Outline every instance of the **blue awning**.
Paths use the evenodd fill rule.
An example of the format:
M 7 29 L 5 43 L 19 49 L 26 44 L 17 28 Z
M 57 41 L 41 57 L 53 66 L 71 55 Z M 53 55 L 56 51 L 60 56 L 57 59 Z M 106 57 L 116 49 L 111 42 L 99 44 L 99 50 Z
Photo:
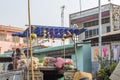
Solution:
M 15 33 L 13 33 L 12 36 L 14 36 L 23 37 L 23 33 L 17 32 Z
M 36 34 L 38 38 L 39 37 L 43 37 L 44 33 L 45 30 L 46 32 L 46 38 L 50 37 L 51 39 L 54 35 L 54 38 L 62 38 L 63 36 L 63 34 L 68 34 L 69 31 L 72 35 L 74 34 L 78 35 L 86 31 L 86 29 L 84 28 L 80 28 L 82 29 L 76 28 L 64 27 L 50 26 L 46 26 L 36 25 L 32 25 L 31 30 L 31 32 Z M 27 37 L 27 33 L 29 36 L 28 32 L 29 34 L 29 29 L 28 28 L 22 33 L 17 32 L 13 34 L 12 35 L 12 36 L 25 37 Z

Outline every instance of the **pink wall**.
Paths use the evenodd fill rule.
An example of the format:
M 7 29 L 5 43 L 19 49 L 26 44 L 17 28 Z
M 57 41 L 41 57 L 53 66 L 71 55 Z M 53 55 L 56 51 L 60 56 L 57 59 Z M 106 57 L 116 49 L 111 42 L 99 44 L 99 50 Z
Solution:
M 11 44 L 14 44 L 12 42 L 0 41 L 1 53 L 4 53 L 4 51 L 11 50 Z
M 1 53 L 4 53 L 4 51 L 12 50 L 12 48 L 15 44 L 17 47 L 19 46 L 19 43 L 16 43 L 16 45 L 14 42 L 6 41 L 0 41 Z M 24 43 L 23 42 L 23 39 L 19 40 L 22 41 L 20 43 Z
M 15 47 L 15 41 L 14 43 L 12 40 L 13 37 L 10 35 L 15 32 L 6 32 L 7 36 L 6 35 L 6 40 L 4 41 L 0 41 L 0 45 L 1 51 L 0 53 L 4 53 L 5 51 L 12 50 L 12 47 Z M 19 47 L 20 45 L 18 44 L 25 44 L 23 42 L 23 38 L 20 38 L 20 42 L 18 43 L 16 43 L 16 46 Z M 1 30 L 1 32 L 2 32 L 2 31 Z

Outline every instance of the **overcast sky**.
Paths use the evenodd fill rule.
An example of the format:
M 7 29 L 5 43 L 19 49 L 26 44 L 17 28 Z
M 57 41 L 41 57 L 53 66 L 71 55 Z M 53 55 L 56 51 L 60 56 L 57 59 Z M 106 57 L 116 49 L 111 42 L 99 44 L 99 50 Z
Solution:
M 60 26 L 61 24 L 61 6 L 64 5 L 65 5 L 65 9 L 64 14 L 65 12 L 64 20 L 65 24 L 63 25 L 68 26 L 69 26 L 69 14 L 77 12 L 81 11 L 80 10 L 79 0 L 31 0 L 31 23 L 33 24 L 46 25 L 53 26 L 51 25 L 56 26 Z M 26 28 L 25 24 L 28 24 L 27 5 L 27 0 L 0 0 L 0 25 L 9 25 L 17 27 Z M 94 7 L 98 6 L 98 0 L 81 0 L 82 4 L 81 3 L 82 10 L 83 10 Z M 120 0 L 112 0 L 112 3 L 120 5 Z M 103 5 L 108 3 L 108 0 L 101 0 Z

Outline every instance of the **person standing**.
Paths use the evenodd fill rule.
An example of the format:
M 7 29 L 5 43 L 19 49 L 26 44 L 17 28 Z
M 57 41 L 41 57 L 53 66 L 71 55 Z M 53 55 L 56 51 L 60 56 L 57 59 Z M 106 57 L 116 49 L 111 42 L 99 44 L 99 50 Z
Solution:
M 23 54 L 19 48 L 17 48 L 16 51 L 16 58 L 21 59 L 26 59 L 26 57 L 24 53 Z
M 18 64 L 18 60 L 22 59 L 26 59 L 26 57 L 24 53 L 22 53 L 20 48 L 16 48 L 16 55 L 14 52 L 13 61 L 13 69 L 17 69 Z
M 24 50 L 24 55 L 25 53 L 26 58 L 30 58 L 30 50 Z

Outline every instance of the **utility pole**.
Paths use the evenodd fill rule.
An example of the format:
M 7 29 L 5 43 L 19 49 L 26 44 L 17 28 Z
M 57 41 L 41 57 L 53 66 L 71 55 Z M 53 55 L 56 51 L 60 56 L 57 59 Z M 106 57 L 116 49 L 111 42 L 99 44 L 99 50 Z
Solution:
M 98 0 L 99 8 L 99 53 L 102 57 L 102 31 L 101 18 L 101 0 Z
M 61 27 L 65 26 L 64 25 L 64 12 L 65 6 L 64 4 L 61 8 Z M 61 41 L 61 45 L 62 47 L 62 43 Z M 64 43 L 63 42 L 63 44 L 64 44 Z
M 61 8 L 61 25 L 63 28 L 64 24 L 64 12 L 65 6 L 64 4 Z
M 111 0 L 108 0 L 109 3 L 111 3 Z
M 81 0 L 79 0 L 80 11 L 80 15 L 81 13 L 82 7 L 81 2 L 82 4 Z
M 61 27 L 65 26 L 64 25 L 64 12 L 65 6 L 64 4 L 61 8 Z M 65 58 L 65 40 L 63 41 L 64 51 L 64 60 Z M 61 44 L 62 46 L 62 41 Z

